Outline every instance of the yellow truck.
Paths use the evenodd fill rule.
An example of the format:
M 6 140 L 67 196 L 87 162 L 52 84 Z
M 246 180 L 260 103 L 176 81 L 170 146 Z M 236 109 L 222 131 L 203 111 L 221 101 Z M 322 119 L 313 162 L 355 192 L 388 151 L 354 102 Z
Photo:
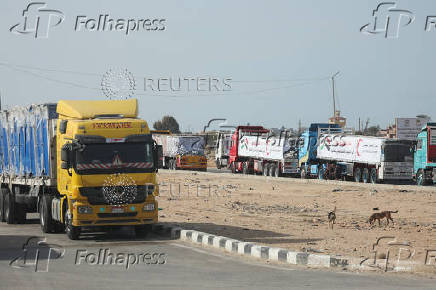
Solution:
M 156 178 L 158 153 L 146 121 L 138 119 L 137 99 L 123 100 L 81 101 L 77 100 L 61 101 L 55 104 L 34 105 L 0 113 L 0 149 L 1 163 L 0 219 L 9 223 L 24 223 L 28 212 L 39 212 L 42 231 L 47 233 L 65 231 L 70 239 L 78 239 L 82 228 L 96 228 L 126 225 L 134 226 L 138 236 L 147 233 L 153 223 L 158 221 L 158 206 L 155 198 L 159 191 Z

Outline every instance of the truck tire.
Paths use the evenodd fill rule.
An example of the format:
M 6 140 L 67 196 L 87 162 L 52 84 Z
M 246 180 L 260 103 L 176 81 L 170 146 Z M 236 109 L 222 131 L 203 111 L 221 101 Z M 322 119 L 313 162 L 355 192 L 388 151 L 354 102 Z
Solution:
M 79 239 L 80 233 L 80 227 L 73 226 L 71 216 L 68 209 L 67 211 L 64 218 L 65 224 L 65 231 L 69 239 L 74 240 L 75 240 Z
M 320 180 L 324 180 L 325 178 L 325 172 L 324 168 L 320 167 L 322 168 L 319 168 L 318 173 L 318 179 Z
M 275 167 L 274 173 L 274 177 L 278 178 L 279 176 L 280 178 L 280 168 L 277 164 Z
M 368 183 L 369 181 L 369 172 L 368 168 L 364 168 L 362 174 L 362 182 L 364 183 Z
M 21 204 L 17 203 L 15 205 L 15 217 L 16 223 L 21 224 L 25 224 L 26 222 L 26 217 L 27 211 L 26 213 L 26 208 L 25 204 Z
M 0 191 L 0 222 L 5 222 L 5 205 L 5 195 L 7 194 L 8 190 L 5 188 L 1 188 Z
M 263 167 L 263 176 L 268 176 L 269 170 L 269 164 L 264 164 Z
M 15 201 L 14 197 L 8 189 L 7 195 L 6 193 L 4 200 L 5 214 L 5 220 L 7 223 L 8 224 L 14 224 L 15 222 Z
M 418 170 L 418 171 L 416 175 L 416 184 L 419 186 L 424 186 L 425 184 L 425 177 L 424 173 L 422 169 Z
M 54 220 L 52 219 L 51 212 L 52 197 L 48 195 L 43 195 L 40 200 L 39 205 L 40 222 L 41 230 L 45 233 L 49 233 L 54 231 Z
M 361 172 L 361 168 L 357 167 L 354 171 L 354 181 L 356 182 L 360 182 L 361 180 L 362 173 Z
M 271 178 L 272 177 L 274 176 L 275 166 L 274 164 L 270 164 L 268 172 L 268 174 Z
M 372 184 L 376 184 L 378 182 L 377 177 L 377 172 L 376 168 L 371 168 L 370 173 L 370 181 Z
M 152 226 L 148 224 L 146 225 L 139 225 L 135 226 L 135 233 L 137 238 L 139 237 L 143 238 L 147 236 L 151 231 L 152 230 Z
M 243 174 L 245 175 L 249 174 L 248 165 L 247 161 L 246 163 L 245 161 L 243 164 Z
M 222 165 L 221 167 L 221 162 L 219 158 L 217 159 L 216 160 L 216 165 L 217 169 L 221 169 Z
M 300 178 L 303 179 L 307 179 L 307 175 L 306 170 L 305 168 L 302 168 L 300 172 Z
M 230 168 L 231 166 L 231 171 L 234 175 L 236 172 L 236 166 L 235 162 L 232 162 Z

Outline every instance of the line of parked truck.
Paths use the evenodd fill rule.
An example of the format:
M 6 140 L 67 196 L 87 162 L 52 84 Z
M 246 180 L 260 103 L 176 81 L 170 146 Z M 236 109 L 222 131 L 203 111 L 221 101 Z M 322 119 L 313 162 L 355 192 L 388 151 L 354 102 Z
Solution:
M 219 133 L 216 147 L 215 158 L 217 168 L 228 167 L 233 173 L 256 174 L 262 174 L 266 176 L 298 176 L 302 178 L 335 179 L 350 180 L 367 183 L 410 181 L 414 180 L 419 185 L 433 184 L 436 174 L 436 123 L 427 123 L 422 129 L 415 141 L 356 135 L 346 132 L 337 124 L 314 123 L 299 136 L 291 135 L 288 131 L 283 131 L 278 135 L 271 134 L 270 131 L 260 126 L 238 126 L 233 133 Z

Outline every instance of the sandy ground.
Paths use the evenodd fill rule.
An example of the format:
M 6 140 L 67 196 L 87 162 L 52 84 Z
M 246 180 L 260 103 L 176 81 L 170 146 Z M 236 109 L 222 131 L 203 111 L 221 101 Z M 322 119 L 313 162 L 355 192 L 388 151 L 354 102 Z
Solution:
M 393 240 L 410 243 L 405 247 L 414 252 L 412 260 L 425 264 L 427 250 L 436 250 L 436 187 L 419 187 L 412 185 L 375 185 L 336 181 L 301 180 L 294 178 L 277 178 L 258 176 L 235 175 L 228 173 L 204 173 L 188 171 L 169 171 L 161 170 L 158 175 L 161 194 L 159 198 L 160 222 L 175 223 L 186 229 L 192 229 L 233 238 L 244 241 L 307 252 L 337 254 L 362 258 L 371 256 L 373 245 L 379 237 L 390 236 L 385 242 Z M 395 223 L 388 225 L 384 219 L 379 227 L 377 223 L 371 227 L 366 221 L 373 212 L 386 210 L 396 210 L 400 212 L 392 214 Z M 337 220 L 333 230 L 328 228 L 327 214 L 336 206 Z M 428 260 L 436 271 L 436 260 Z M 431 253 L 436 256 L 436 251 Z

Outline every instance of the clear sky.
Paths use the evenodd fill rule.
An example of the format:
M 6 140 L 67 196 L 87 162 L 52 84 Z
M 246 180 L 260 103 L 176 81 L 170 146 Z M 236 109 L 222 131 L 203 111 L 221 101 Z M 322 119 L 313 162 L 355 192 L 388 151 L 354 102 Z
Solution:
M 128 69 L 135 77 L 141 117 L 152 122 L 167 114 L 175 116 L 183 130 L 201 130 L 210 118 L 227 118 L 229 124 L 259 124 L 269 127 L 296 127 L 300 118 L 304 126 L 312 122 L 325 122 L 332 114 L 331 84 L 327 78 L 340 70 L 336 83 L 338 107 L 348 119 L 348 126 L 357 127 L 357 118 L 370 119 L 370 124 L 385 126 L 396 117 L 412 117 L 424 113 L 436 120 L 436 29 L 425 31 L 426 17 L 436 15 L 436 0 L 396 1 L 397 8 L 413 12 L 414 22 L 401 28 L 397 39 L 386 39 L 383 34 L 369 35 L 360 32 L 360 28 L 373 20 L 372 12 L 381 1 L 332 0 L 214 1 L 144 1 L 84 1 L 46 1 L 47 8 L 61 11 L 65 18 L 61 24 L 50 28 L 47 39 L 11 33 L 9 29 L 23 20 L 22 13 L 30 1 L 3 0 L 1 4 L 0 31 L 0 88 L 3 106 L 25 105 L 32 103 L 54 102 L 60 99 L 104 98 L 100 86 L 103 74 L 110 69 Z M 231 78 L 231 92 L 156 92 L 144 91 L 144 77 L 154 78 L 203 77 Z M 115 19 L 165 19 L 163 31 L 136 31 L 128 34 L 118 31 L 74 31 L 76 17 L 98 18 L 99 14 L 106 14 Z M 399 25 L 405 25 L 405 17 Z

